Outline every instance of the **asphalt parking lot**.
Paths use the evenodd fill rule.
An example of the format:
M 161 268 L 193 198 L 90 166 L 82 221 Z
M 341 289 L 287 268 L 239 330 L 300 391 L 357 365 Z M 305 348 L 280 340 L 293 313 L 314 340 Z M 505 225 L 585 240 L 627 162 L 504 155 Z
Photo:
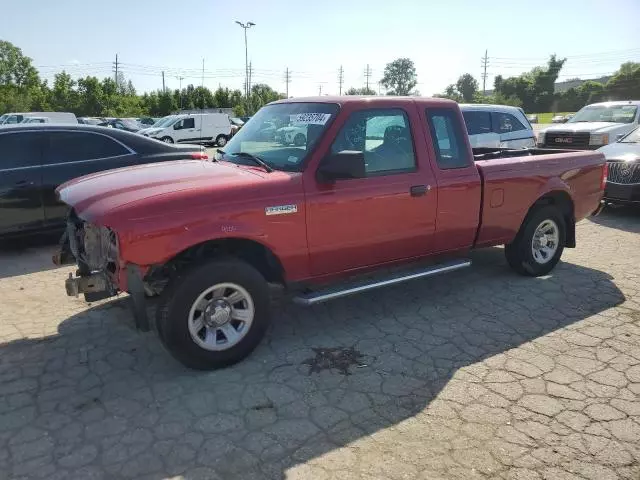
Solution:
M 535 279 L 518 277 L 507 268 L 500 247 L 474 253 L 474 268 L 435 279 L 414 282 L 307 309 L 284 303 L 277 306 L 268 338 L 247 361 L 222 371 L 204 373 L 185 370 L 166 353 L 153 333 L 136 333 L 125 298 L 92 305 L 65 296 L 63 282 L 72 268 L 52 268 L 50 246 L 4 249 L 0 263 L 0 478 L 93 479 L 107 478 L 264 479 L 371 479 L 638 480 L 640 471 L 640 211 L 617 208 L 578 225 L 578 249 L 565 251 L 562 262 L 551 276 Z

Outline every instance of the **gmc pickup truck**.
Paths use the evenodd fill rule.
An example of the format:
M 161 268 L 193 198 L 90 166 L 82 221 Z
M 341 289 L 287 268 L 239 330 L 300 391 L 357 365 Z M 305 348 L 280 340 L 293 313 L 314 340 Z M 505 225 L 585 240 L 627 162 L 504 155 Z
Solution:
M 59 198 L 71 207 L 67 230 L 72 253 L 79 269 L 65 281 L 68 295 L 84 294 L 89 301 L 129 292 L 137 327 L 149 330 L 145 306 L 148 297 L 160 296 L 155 325 L 163 345 L 183 364 L 194 369 L 211 369 L 233 364 L 247 356 L 261 341 L 270 319 L 270 284 L 285 285 L 299 303 L 307 305 L 412 279 L 448 272 L 469 266 L 469 250 L 504 244 L 507 263 L 518 273 L 530 276 L 546 275 L 557 265 L 564 248 L 576 246 L 575 223 L 600 209 L 607 172 L 604 156 L 597 152 L 483 149 L 472 152 L 460 109 L 455 102 L 440 99 L 389 97 L 323 97 L 282 100 L 263 107 L 231 140 L 212 162 L 184 161 L 143 165 L 108 171 L 75 179 L 57 188 Z M 283 145 L 261 135 L 261 125 L 284 119 L 305 131 L 305 144 Z M 386 272 L 392 266 L 395 274 L 365 281 L 357 278 L 376 269 Z M 400 264 L 411 264 L 407 270 L 398 272 Z

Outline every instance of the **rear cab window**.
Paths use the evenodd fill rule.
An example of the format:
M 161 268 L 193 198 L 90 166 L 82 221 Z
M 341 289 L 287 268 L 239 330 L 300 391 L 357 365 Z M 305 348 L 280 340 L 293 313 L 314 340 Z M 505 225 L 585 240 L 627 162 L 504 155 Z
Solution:
M 451 169 L 465 168 L 473 164 L 472 163 L 464 136 L 466 133 L 462 130 L 456 110 L 448 108 L 427 108 L 426 114 L 428 125 L 436 154 L 436 161 L 439 168 L 444 170 Z

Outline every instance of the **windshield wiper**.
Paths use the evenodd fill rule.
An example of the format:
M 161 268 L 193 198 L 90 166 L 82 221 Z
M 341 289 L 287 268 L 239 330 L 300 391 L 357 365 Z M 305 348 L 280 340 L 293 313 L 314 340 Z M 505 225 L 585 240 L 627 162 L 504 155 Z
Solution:
M 238 152 L 238 153 L 231 154 L 237 156 L 238 156 L 250 159 L 260 166 L 264 168 L 266 172 L 271 173 L 274 169 L 270 166 L 263 160 L 257 156 L 253 154 L 246 152 Z

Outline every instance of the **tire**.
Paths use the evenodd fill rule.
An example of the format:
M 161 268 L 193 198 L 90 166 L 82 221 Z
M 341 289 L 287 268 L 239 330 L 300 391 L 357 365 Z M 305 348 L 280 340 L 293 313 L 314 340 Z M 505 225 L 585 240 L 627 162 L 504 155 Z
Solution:
M 176 359 L 188 368 L 200 370 L 211 370 L 225 367 L 236 363 L 247 357 L 257 346 L 263 337 L 270 322 L 270 303 L 268 285 L 260 273 L 250 265 L 242 261 L 230 258 L 213 260 L 179 274 L 173 278 L 163 293 L 163 297 L 157 311 L 157 330 L 162 343 Z M 223 316 L 232 315 L 226 324 L 220 326 L 216 324 L 219 308 Z M 227 333 L 231 327 L 240 338 L 234 344 Z M 230 299 L 236 294 L 247 297 L 234 303 L 226 302 L 226 297 Z M 241 321 L 234 319 L 237 312 L 242 312 L 242 318 L 249 319 L 240 326 Z M 202 296 L 215 286 L 216 290 L 204 297 Z M 224 303 L 223 307 L 215 306 L 218 302 Z M 216 313 L 207 317 L 207 311 Z M 199 329 L 196 323 L 204 324 Z M 214 323 L 209 327 L 205 322 Z M 197 315 L 199 309 L 201 314 Z
M 173 144 L 174 142 L 172 138 L 168 136 L 166 136 L 161 138 L 161 141 L 165 142 L 163 143 Z
M 216 139 L 216 143 L 219 147 L 223 147 L 227 144 L 228 140 L 227 136 L 220 134 Z
M 300 146 L 304 146 L 306 143 L 306 138 L 304 134 L 300 133 L 299 133 L 295 135 L 294 140 L 294 145 L 300 147 Z
M 552 206 L 546 206 L 537 208 L 528 214 L 516 237 L 512 243 L 505 246 L 505 254 L 507 261 L 511 268 L 521 275 L 537 277 L 548 274 L 558 263 L 563 252 L 566 241 L 566 223 L 564 217 L 558 209 Z M 534 249 L 535 244 L 540 246 L 540 241 L 534 242 L 537 233 L 546 232 L 541 238 L 543 244 L 547 244 L 547 248 Z M 551 234 L 555 230 L 556 235 Z M 554 248 L 548 247 L 553 244 Z

